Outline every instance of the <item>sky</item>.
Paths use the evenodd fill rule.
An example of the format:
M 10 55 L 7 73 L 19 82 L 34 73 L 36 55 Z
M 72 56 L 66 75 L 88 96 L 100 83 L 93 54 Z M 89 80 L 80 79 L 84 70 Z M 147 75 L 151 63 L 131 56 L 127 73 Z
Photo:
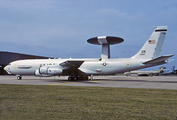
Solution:
M 87 39 L 99 36 L 114 36 L 123 38 L 124 42 L 120 44 L 111 46 L 111 57 L 114 58 L 130 57 L 137 53 L 149 37 L 155 28 L 153 26 L 162 26 L 167 25 L 168 29 L 162 51 L 162 55 L 171 54 L 177 54 L 176 44 L 177 45 L 177 0 L 0 0 L 0 51 L 6 51 L 13 52 L 36 55 L 60 58 L 100 58 L 101 54 L 101 46 L 87 43 Z M 177 65 L 177 56 L 170 58 L 174 60 L 166 65 L 170 69 L 173 65 Z

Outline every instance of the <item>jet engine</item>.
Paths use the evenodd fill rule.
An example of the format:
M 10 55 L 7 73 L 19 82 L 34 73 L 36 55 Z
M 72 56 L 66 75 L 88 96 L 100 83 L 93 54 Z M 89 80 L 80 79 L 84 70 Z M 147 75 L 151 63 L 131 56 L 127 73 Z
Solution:
M 39 69 L 35 71 L 35 76 L 44 77 L 58 75 L 62 73 L 62 70 L 56 67 L 52 67 L 44 66 L 45 67 L 40 67 Z
M 39 70 L 36 70 L 34 74 L 36 77 L 50 77 L 51 75 L 44 74 L 40 74 Z

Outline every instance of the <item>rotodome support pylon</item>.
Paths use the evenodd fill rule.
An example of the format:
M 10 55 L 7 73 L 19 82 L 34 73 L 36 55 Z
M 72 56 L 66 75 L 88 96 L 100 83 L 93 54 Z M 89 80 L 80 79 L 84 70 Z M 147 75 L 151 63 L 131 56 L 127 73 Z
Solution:
M 124 41 L 123 39 L 119 37 L 105 36 L 99 36 L 97 37 L 91 38 L 87 40 L 88 43 L 98 45 L 102 45 L 102 49 L 101 58 L 104 59 L 109 59 L 110 57 L 110 45 L 118 44 Z

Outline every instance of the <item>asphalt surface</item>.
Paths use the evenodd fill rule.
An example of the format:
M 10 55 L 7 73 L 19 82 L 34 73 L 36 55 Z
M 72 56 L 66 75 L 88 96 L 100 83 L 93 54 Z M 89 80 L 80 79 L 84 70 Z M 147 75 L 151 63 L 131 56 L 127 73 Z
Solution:
M 0 76 L 0 84 L 9 84 L 28 85 L 42 85 L 61 86 L 83 86 L 102 87 L 110 87 L 129 88 L 139 88 L 158 89 L 170 89 L 177 90 L 177 76 L 161 76 L 143 77 L 117 76 L 94 76 L 92 81 L 88 80 L 76 81 L 68 81 L 67 78 L 69 77 L 47 77 L 43 78 L 31 76 L 24 76 L 23 75 L 22 80 L 17 80 L 16 76 Z

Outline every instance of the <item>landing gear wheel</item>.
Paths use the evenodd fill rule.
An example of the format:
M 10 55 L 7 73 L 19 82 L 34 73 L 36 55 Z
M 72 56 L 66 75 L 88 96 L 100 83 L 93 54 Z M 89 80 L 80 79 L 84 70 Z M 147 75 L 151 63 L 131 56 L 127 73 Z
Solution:
M 75 80 L 79 80 L 78 76 L 70 76 L 69 75 L 68 80 L 72 81 L 71 80 L 77 81 Z
M 72 78 L 70 75 L 68 78 L 69 81 L 73 79 Z
M 17 76 L 17 79 L 20 80 L 23 78 L 21 76 Z
M 73 80 L 76 80 L 74 81 L 78 80 L 78 78 L 76 75 L 74 78 L 73 76 Z

